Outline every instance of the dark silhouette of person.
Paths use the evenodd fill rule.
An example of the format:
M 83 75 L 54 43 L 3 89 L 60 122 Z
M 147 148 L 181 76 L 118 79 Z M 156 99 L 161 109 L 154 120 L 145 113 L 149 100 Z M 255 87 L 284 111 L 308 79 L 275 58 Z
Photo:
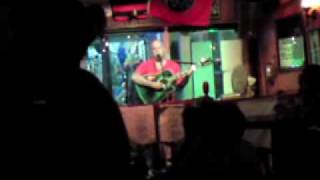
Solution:
M 320 75 L 320 66 L 318 65 L 308 65 L 303 71 L 300 77 L 299 82 L 300 87 L 299 92 L 299 94 L 301 98 L 302 104 L 302 108 L 304 112 L 307 123 L 307 126 L 319 126 L 319 122 L 320 122 L 319 118 L 315 118 L 315 116 L 319 117 L 319 111 L 318 113 L 320 102 L 320 86 L 318 78 Z
M 320 139 L 319 121 L 320 117 L 319 111 L 320 103 L 320 88 L 317 77 L 320 76 L 320 65 L 307 65 L 304 69 L 299 79 L 299 85 L 300 85 L 298 97 L 300 99 L 300 103 L 282 113 L 273 130 L 273 144 L 274 164 L 276 175 L 280 177 L 299 177 L 310 178 L 319 177 L 318 168 L 317 164 L 320 159 L 319 153 L 320 149 L 319 143 Z
M 241 138 L 244 132 L 246 118 L 244 116 L 236 105 L 227 103 L 226 104 L 208 103 L 199 107 L 195 107 L 187 108 L 184 113 L 185 141 L 181 148 L 180 155 L 175 159 L 173 167 L 168 176 L 170 178 L 197 178 L 197 179 L 241 177 L 246 178 L 260 178 L 261 176 L 254 148 L 244 141 Z
M 214 102 L 214 99 L 213 98 L 209 96 L 210 89 L 209 84 L 208 82 L 204 82 L 202 87 L 204 95 L 204 96 L 199 99 L 198 100 L 197 105 L 198 103 L 201 107 L 201 105 L 210 104 Z
M 320 161 L 320 122 L 320 86 L 318 77 L 320 77 L 320 65 L 309 65 L 304 68 L 299 80 L 300 87 L 299 94 L 301 98 L 301 115 L 297 117 L 301 120 L 299 121 L 300 125 L 296 125 L 301 128 L 301 136 L 297 140 L 297 144 L 293 144 L 292 148 L 297 147 L 297 151 L 295 155 L 297 158 L 297 168 L 295 172 L 300 176 L 305 177 L 320 178 L 320 176 L 318 172 L 319 168 L 318 164 Z
M 9 122 L 5 136 L 9 145 L 5 147 L 8 161 L 4 161 L 11 177 L 20 177 L 36 179 L 53 178 L 89 178 L 94 179 L 101 178 L 110 179 L 116 177 L 122 179 L 129 175 L 129 145 L 127 133 L 118 107 L 109 93 L 99 81 L 90 73 L 80 68 L 80 61 L 85 54 L 87 48 L 92 41 L 104 31 L 105 19 L 103 9 L 96 6 L 85 7 L 79 2 L 75 0 L 60 2 L 20 2 L 11 7 L 9 24 L 12 37 L 9 49 L 11 55 L 10 60 L 11 64 L 15 64 L 14 73 L 10 74 L 12 79 L 12 88 L 11 102 L 15 105 L 12 117 L 16 114 L 23 116 Z

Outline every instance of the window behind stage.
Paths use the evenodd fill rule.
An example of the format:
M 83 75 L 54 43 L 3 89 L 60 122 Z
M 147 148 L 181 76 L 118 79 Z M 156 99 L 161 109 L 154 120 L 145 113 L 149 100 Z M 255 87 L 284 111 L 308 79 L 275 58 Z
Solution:
M 108 40 L 96 40 L 88 49 L 87 61 L 83 67 L 94 73 L 112 93 L 116 101 L 121 105 L 132 105 L 141 104 L 141 99 L 136 90 L 135 85 L 131 79 L 132 74 L 140 63 L 147 60 L 152 56 L 151 47 L 151 42 L 157 39 L 162 41 L 167 49 L 167 58 L 174 60 L 180 64 L 182 70 L 186 70 L 190 69 L 192 64 L 197 66 L 197 70 L 193 74 L 182 87 L 177 89 L 175 95 L 175 99 L 180 100 L 188 100 L 204 96 L 201 84 L 208 82 L 210 89 L 209 95 L 216 99 L 221 99 L 229 95 L 239 94 L 239 88 L 244 92 L 247 84 L 248 73 L 241 73 L 237 76 L 234 76 L 236 68 L 238 71 L 243 65 L 242 42 L 239 37 L 238 32 L 234 29 L 207 29 L 203 30 L 195 30 L 186 32 L 178 31 L 172 31 L 168 34 L 154 31 L 146 32 L 111 33 L 106 35 Z M 234 80 L 240 82 L 238 87 L 234 87 Z M 208 63 L 202 63 L 204 59 Z

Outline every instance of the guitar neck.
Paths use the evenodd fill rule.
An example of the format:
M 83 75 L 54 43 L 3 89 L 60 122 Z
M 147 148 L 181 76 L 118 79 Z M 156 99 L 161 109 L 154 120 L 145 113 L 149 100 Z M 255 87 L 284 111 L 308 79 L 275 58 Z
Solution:
M 190 70 L 186 70 L 178 73 L 174 76 L 176 81 L 178 79 L 180 78 L 188 76 L 188 74 L 189 74 L 194 70 L 192 69 L 188 69 Z

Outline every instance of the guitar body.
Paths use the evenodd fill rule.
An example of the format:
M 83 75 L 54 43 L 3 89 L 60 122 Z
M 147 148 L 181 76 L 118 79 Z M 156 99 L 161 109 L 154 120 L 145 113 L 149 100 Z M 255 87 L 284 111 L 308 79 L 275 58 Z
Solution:
M 145 104 L 150 104 L 159 102 L 162 100 L 163 100 L 168 97 L 170 93 L 174 92 L 176 89 L 176 77 L 169 71 L 164 71 L 164 72 L 158 75 L 154 76 L 154 81 L 163 83 L 166 87 L 165 89 L 157 90 L 155 90 L 151 88 L 137 84 L 135 84 L 136 91 L 141 101 Z

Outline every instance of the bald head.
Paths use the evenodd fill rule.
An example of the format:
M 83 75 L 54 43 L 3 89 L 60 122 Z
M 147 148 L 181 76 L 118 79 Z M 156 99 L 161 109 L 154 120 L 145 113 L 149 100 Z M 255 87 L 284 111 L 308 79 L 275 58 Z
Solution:
M 154 40 L 151 44 L 152 52 L 154 57 L 159 56 L 162 58 L 164 58 L 165 51 L 164 50 L 162 42 L 159 40 Z

